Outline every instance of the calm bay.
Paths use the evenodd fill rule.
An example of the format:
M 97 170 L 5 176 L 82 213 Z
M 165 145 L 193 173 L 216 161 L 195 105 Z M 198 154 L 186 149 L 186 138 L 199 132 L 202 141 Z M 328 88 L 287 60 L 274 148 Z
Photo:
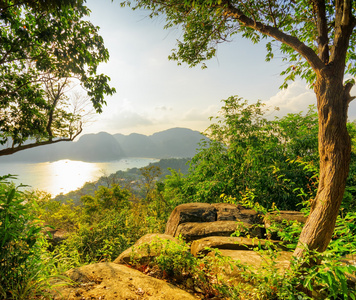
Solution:
M 101 176 L 106 176 L 120 170 L 124 171 L 130 168 L 138 168 L 146 166 L 150 163 L 158 161 L 157 159 L 147 158 L 125 158 L 117 161 L 105 162 L 88 162 L 67 160 L 60 160 L 52 162 L 34 163 L 19 163 L 11 162 L 7 163 L 1 162 L 0 167 L 0 176 L 10 174 L 17 175 L 17 180 L 13 180 L 17 184 L 23 184 L 28 185 L 27 189 L 42 190 L 47 192 L 55 196 L 61 193 L 67 193 L 70 191 L 75 190 L 83 186 L 85 182 L 89 182 L 97 180 Z

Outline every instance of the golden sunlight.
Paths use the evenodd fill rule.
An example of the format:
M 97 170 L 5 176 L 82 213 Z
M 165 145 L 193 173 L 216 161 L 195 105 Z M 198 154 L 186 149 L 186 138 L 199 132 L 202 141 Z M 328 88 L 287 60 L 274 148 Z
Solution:
M 78 161 L 65 160 L 61 160 L 49 164 L 49 167 L 51 175 L 48 182 L 51 187 L 51 193 L 55 195 L 62 193 L 67 193 L 72 190 L 74 190 L 81 186 L 86 182 L 91 181 L 96 177 L 97 178 L 101 176 L 100 171 L 95 164 L 86 162 Z

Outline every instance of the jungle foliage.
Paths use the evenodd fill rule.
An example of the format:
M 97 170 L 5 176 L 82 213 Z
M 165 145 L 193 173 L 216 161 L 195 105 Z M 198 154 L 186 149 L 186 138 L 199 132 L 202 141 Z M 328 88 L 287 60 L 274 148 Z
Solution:
M 190 163 L 190 171 L 185 175 L 171 168 L 171 174 L 159 180 L 160 168 L 154 164 L 127 175 L 142 176 L 142 181 L 135 177 L 139 194 L 129 186 L 120 186 L 119 172 L 115 177 L 108 176 L 101 180 L 102 185 L 95 188 L 93 193 L 83 194 L 79 201 L 68 200 L 60 202 L 41 192 L 23 192 L 5 180 L 1 183 L 0 230 L 4 249 L 11 247 L 17 251 L 2 251 L 0 259 L 1 273 L 10 275 L 3 278 L 1 293 L 9 299 L 29 299 L 29 294 L 44 298 L 49 296 L 49 279 L 61 275 L 66 269 L 100 261 L 111 261 L 146 233 L 163 232 L 170 213 L 179 204 L 193 201 L 238 203 L 258 211 L 262 215 L 272 211 L 278 213 L 279 209 L 300 209 L 308 215 L 318 179 L 317 125 L 315 109 L 311 107 L 307 113 L 290 114 L 282 118 L 272 118 L 266 107 L 260 102 L 251 105 L 239 97 L 231 97 L 224 102 L 220 113 L 206 132 L 210 138 L 209 142 L 204 141 L 200 150 Z M 323 259 L 325 263 L 321 268 L 301 269 L 299 260 L 292 261 L 292 268 L 280 276 L 273 261 L 280 254 L 273 248 L 266 250 L 254 249 L 270 257 L 260 272 L 235 263 L 217 255 L 213 258 L 195 258 L 187 252 L 187 246 L 166 245 L 160 256 L 149 262 L 149 267 L 156 275 L 188 289 L 192 281 L 198 285 L 205 296 L 229 297 L 236 300 L 245 297 L 258 297 L 265 299 L 310 299 L 310 292 L 323 297 L 343 297 L 351 300 L 354 294 L 344 274 L 354 272 L 352 266 L 347 267 L 341 264 L 342 257 L 353 255 L 356 248 L 354 198 L 354 172 L 351 171 L 343 208 L 337 220 L 335 233 Z M 294 222 L 275 224 L 268 230 L 275 231 L 290 250 L 295 249 L 303 225 Z M 242 282 L 232 284 L 221 280 L 214 271 L 227 264 L 241 269 Z M 51 234 L 56 228 L 66 231 L 66 238 L 58 244 L 51 242 Z M 349 131 L 354 140 L 356 130 L 354 123 L 349 123 Z M 17 282 L 4 279 L 10 278 L 15 267 Z M 145 271 L 148 266 L 137 265 L 136 268 Z M 305 259 L 319 255 L 312 251 Z
M 109 77 L 103 74 L 98 74 L 97 68 L 100 63 L 108 61 L 109 57 L 108 51 L 104 46 L 102 37 L 98 34 L 99 28 L 84 19 L 90 12 L 88 8 L 83 5 L 82 1 L 27 1 L 23 2 L 1 1 L 0 14 L 0 145 L 6 145 L 0 151 L 0 155 L 8 155 L 21 150 L 62 140 L 72 140 L 82 131 L 83 121 L 83 107 L 79 108 L 77 103 L 72 104 L 68 90 L 79 84 L 82 92 L 88 96 L 96 112 L 100 113 L 105 102 L 104 96 L 113 94 L 116 90 L 109 86 Z
M 150 17 L 164 16 L 165 20 L 165 29 L 181 27 L 183 33 L 170 58 L 181 63 L 185 62 L 191 67 L 201 64 L 205 67 L 204 62 L 216 55 L 219 44 L 230 40 L 236 35 L 250 40 L 254 43 L 264 42 L 267 50 L 266 61 L 271 60 L 275 54 L 274 49 L 278 49 L 286 63 L 286 68 L 281 74 L 285 80 L 281 88 L 286 88 L 289 82 L 298 77 L 304 79 L 314 90 L 317 103 L 319 128 L 318 132 L 319 162 L 319 181 L 318 190 L 311 206 L 311 214 L 300 236 L 300 247 L 296 248 L 294 255 L 300 257 L 304 255 L 304 245 L 323 253 L 331 239 L 344 194 L 350 166 L 351 144 L 347 126 L 347 118 L 349 103 L 356 98 L 350 92 L 355 83 L 356 65 L 355 47 L 356 9 L 355 2 L 351 0 L 321 1 L 269 0 L 248 1 L 242 0 L 208 0 L 185 1 L 170 0 L 164 1 L 141 0 L 131 1 L 121 1 L 122 6 L 128 5 L 136 9 L 147 9 Z
M 301 194 L 310 196 L 314 195 L 316 189 L 318 169 L 318 122 L 315 107 L 311 106 L 306 113 L 290 114 L 281 118 L 266 117 L 272 113 L 267 109 L 263 103 L 259 102 L 252 104 L 238 97 L 232 97 L 223 101 L 224 105 L 217 117 L 211 118 L 215 121 L 204 133 L 211 139 L 202 143 L 198 154 L 191 159 L 189 174 L 185 176 L 174 173 L 166 179 L 166 186 L 177 186 L 177 193 L 182 201 L 191 202 L 201 201 L 206 202 L 219 202 L 222 194 L 240 198 L 248 191 L 253 191 L 256 201 L 269 209 L 274 202 L 280 209 L 297 209 Z M 354 128 L 354 124 L 350 124 L 350 128 Z

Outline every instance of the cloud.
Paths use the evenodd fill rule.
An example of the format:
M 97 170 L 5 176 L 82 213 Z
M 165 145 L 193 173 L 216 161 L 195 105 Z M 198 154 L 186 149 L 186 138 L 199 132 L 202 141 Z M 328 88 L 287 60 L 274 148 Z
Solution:
M 151 123 L 153 122 L 143 115 L 141 115 L 138 113 L 125 111 L 115 115 L 112 119 L 110 123 L 112 127 L 118 130 L 125 128 L 131 128 L 150 125 L 153 124 Z
M 173 111 L 173 108 L 172 107 L 162 106 L 158 106 L 154 108 L 156 109 L 155 110 L 159 112 L 162 112 Z
M 316 105 L 317 103 L 315 94 L 313 90 L 309 89 L 307 85 L 301 81 L 295 81 L 286 89 L 279 92 L 275 95 L 265 102 L 269 108 L 279 107 L 279 111 L 272 114 L 280 117 L 286 115 L 289 113 L 298 113 L 302 111 L 307 112 L 309 105 Z M 356 100 L 350 103 L 348 113 L 348 117 L 350 121 L 356 120 Z M 351 95 L 354 96 L 356 95 L 356 86 L 351 91 Z
M 301 81 L 296 81 L 289 85 L 287 89 L 279 91 L 276 95 L 272 96 L 269 100 L 265 102 L 267 106 L 273 108 L 278 106 L 280 110 L 276 115 L 283 116 L 289 113 L 298 113 L 302 111 L 305 112 L 308 110 L 309 105 L 316 104 L 316 98 L 314 93 L 306 84 Z
M 185 121 L 194 121 L 198 122 L 203 121 L 209 121 L 210 123 L 209 118 L 212 116 L 216 116 L 220 108 L 216 105 L 211 105 L 206 108 L 207 109 L 202 110 L 197 108 L 192 108 L 185 113 L 183 115 L 182 120 Z

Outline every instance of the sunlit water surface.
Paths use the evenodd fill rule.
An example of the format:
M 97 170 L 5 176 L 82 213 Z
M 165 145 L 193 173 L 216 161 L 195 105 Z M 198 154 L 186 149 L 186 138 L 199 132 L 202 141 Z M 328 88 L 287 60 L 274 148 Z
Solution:
M 53 162 L 35 163 L 0 163 L 0 175 L 12 174 L 17 175 L 18 180 L 14 181 L 18 184 L 22 183 L 28 185 L 30 189 L 37 189 L 45 191 L 52 194 L 52 196 L 78 189 L 83 186 L 84 182 L 96 181 L 99 177 L 113 173 L 119 170 L 125 170 L 136 167 L 138 168 L 146 166 L 150 163 L 158 161 L 157 159 L 145 158 L 127 158 L 117 161 L 102 163 L 95 163 L 79 161 L 65 160 L 61 160 Z

